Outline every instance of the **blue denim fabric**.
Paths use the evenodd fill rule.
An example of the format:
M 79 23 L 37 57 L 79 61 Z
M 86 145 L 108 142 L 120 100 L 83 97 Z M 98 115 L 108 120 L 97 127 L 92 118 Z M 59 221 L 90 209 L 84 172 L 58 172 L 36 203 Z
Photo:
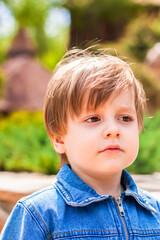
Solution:
M 148 193 L 143 191 L 138 188 L 127 171 L 123 170 L 121 182 L 126 186 L 126 191 L 122 193 L 121 197 L 116 199 L 111 196 L 105 195 L 101 196 L 74 174 L 69 165 L 65 165 L 59 172 L 57 176 L 57 181 L 53 186 L 46 188 L 20 200 L 15 207 L 7 221 L 0 238 L 2 240 L 49 240 L 56 239 L 63 240 L 70 239 L 87 240 L 96 239 L 100 240 L 104 239 L 113 240 L 120 240 L 124 239 L 137 240 L 142 240 L 160 239 L 160 203 L 151 197 Z

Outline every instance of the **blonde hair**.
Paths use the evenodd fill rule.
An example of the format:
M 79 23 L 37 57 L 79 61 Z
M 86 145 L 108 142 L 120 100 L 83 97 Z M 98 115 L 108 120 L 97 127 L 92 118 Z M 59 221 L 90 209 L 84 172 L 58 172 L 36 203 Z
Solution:
M 54 135 L 59 136 L 63 135 L 67 133 L 67 114 L 69 113 L 71 117 L 78 116 L 81 111 L 84 99 L 87 93 L 86 103 L 87 108 L 91 107 L 95 109 L 102 103 L 106 101 L 114 91 L 115 97 L 122 91 L 132 86 L 135 93 L 135 105 L 139 129 L 143 129 L 143 113 L 146 101 L 145 94 L 142 85 L 135 77 L 129 65 L 120 58 L 103 53 L 86 50 L 75 49 L 68 52 L 57 65 L 53 73 L 53 75 L 49 83 L 45 99 L 44 114 L 44 119 L 47 132 L 50 137 Z M 65 153 L 60 155 L 61 166 L 68 161 Z

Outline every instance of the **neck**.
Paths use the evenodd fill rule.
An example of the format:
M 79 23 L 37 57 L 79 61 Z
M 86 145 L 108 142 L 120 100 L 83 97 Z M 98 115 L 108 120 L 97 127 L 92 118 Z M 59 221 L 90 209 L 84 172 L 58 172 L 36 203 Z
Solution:
M 93 182 L 89 185 L 100 195 L 109 195 L 114 196 L 112 197 L 119 196 L 121 193 L 121 187 L 120 183 L 121 179 L 121 175 L 120 173 L 118 177 L 117 175 L 115 176 L 110 177 L 103 179 L 105 180 L 99 181 L 91 181 Z
M 112 197 L 119 196 L 121 193 L 121 188 L 120 184 L 121 180 L 121 176 L 122 172 L 116 173 L 111 175 L 97 176 L 94 175 L 94 176 L 86 174 L 78 174 L 80 173 L 74 170 L 76 169 L 72 169 L 76 174 L 77 175 L 88 185 L 92 188 L 100 195 L 109 195 L 114 196 Z

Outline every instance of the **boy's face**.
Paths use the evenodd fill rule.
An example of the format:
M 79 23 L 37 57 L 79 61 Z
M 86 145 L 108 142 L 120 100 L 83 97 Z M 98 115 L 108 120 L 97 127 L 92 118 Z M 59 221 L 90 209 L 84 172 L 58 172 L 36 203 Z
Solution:
M 114 174 L 121 174 L 122 169 L 126 168 L 133 163 L 137 156 L 139 147 L 139 134 L 136 111 L 134 101 L 134 93 L 132 88 L 127 91 L 124 91 L 114 98 L 114 92 L 107 101 L 107 102 L 100 106 L 95 110 L 86 111 L 85 103 L 80 116 L 76 117 L 73 119 L 68 115 L 68 128 L 67 134 L 61 137 L 61 139 L 57 141 L 60 145 L 58 150 L 56 143 L 55 146 L 56 152 L 66 153 L 69 162 L 74 172 L 81 178 L 86 180 L 91 177 L 97 178 L 101 178 L 105 176 L 110 176 Z

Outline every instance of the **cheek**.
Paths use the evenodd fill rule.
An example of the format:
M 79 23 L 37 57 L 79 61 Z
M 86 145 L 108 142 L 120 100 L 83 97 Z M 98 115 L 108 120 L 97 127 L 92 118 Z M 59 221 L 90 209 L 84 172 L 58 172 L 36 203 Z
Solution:
M 139 137 L 138 135 L 134 142 L 133 144 L 134 144 L 135 153 L 136 157 L 137 157 L 139 149 Z
M 139 136 L 138 131 L 135 130 L 134 134 L 131 136 L 130 137 L 130 141 L 129 145 L 131 146 L 129 146 L 131 154 L 133 158 L 133 159 L 137 159 L 136 158 L 138 154 L 139 148 Z

